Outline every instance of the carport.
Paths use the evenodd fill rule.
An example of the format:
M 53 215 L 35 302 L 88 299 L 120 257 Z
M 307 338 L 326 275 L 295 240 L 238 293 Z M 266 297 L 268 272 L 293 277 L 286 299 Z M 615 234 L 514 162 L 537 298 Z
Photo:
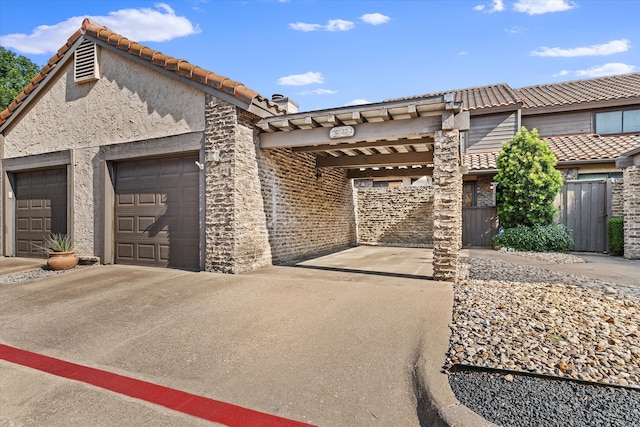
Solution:
M 462 176 L 459 132 L 468 129 L 469 119 L 468 112 L 462 112 L 461 103 L 454 102 L 451 94 L 443 95 L 289 114 L 262 119 L 258 124 L 260 130 L 259 145 L 262 150 L 289 149 L 294 153 L 314 153 L 315 159 L 316 177 L 321 180 L 325 169 L 345 169 L 348 178 L 359 178 L 415 175 L 417 170 L 422 175 L 432 176 L 434 189 L 433 268 L 435 280 L 455 280 L 458 266 L 458 252 L 461 246 L 461 216 Z

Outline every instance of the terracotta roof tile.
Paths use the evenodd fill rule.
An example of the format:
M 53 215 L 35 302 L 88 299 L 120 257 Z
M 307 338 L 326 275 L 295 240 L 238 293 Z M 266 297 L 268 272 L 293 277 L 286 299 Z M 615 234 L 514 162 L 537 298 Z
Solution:
M 523 109 L 541 107 L 559 106 L 640 97 L 640 73 L 632 73 L 605 77 L 524 87 L 515 90 L 523 101 Z
M 515 107 L 520 101 L 516 92 L 506 83 L 454 90 L 425 94 L 423 95 L 392 99 L 386 101 L 401 101 L 433 96 L 440 96 L 449 93 L 454 93 L 454 101 L 462 102 L 464 110 L 473 110 L 485 108 L 513 105 Z
M 592 134 L 584 134 L 543 138 L 554 153 L 559 163 L 566 163 L 578 161 L 594 161 L 613 160 L 632 149 L 640 145 L 640 134 L 633 134 L 609 136 L 604 136 Z M 497 151 L 491 153 L 476 153 L 463 155 L 463 163 L 469 167 L 469 171 L 496 170 Z
M 125 52 L 148 61 L 152 64 L 190 79 L 194 81 L 225 92 L 232 95 L 241 101 L 250 104 L 255 101 L 265 104 L 274 111 L 284 112 L 277 105 L 241 84 L 225 77 L 195 66 L 184 60 L 171 57 L 139 44 L 113 32 L 107 28 L 94 23 L 90 19 L 85 19 L 82 25 L 50 59 L 43 69 L 33 79 L 16 98 L 6 110 L 0 112 L 0 125 L 4 124 L 6 121 L 19 106 L 28 99 L 31 94 L 64 57 L 67 52 L 83 34 L 106 42 Z

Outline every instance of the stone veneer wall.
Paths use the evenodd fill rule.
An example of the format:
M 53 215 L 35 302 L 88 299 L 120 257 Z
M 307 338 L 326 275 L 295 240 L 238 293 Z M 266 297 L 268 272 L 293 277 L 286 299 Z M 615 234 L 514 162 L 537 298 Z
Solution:
M 257 135 L 251 122 L 254 118 L 249 114 L 211 95 L 207 95 L 205 110 L 206 123 L 205 134 L 205 162 L 206 166 L 205 211 L 205 270 L 227 273 L 239 273 L 272 264 L 265 213 L 262 201 L 256 149 L 257 143 Z M 219 162 L 207 155 L 215 150 L 219 150 Z
M 630 259 L 640 259 L 640 166 L 632 166 L 624 169 L 624 257 Z
M 417 247 L 433 247 L 433 220 L 434 216 L 433 201 L 433 187 L 417 187 L 377 188 L 361 188 L 357 190 L 358 236 L 358 244 L 371 245 Z
M 321 178 L 317 177 L 314 154 L 294 153 L 289 149 L 261 150 L 258 143 L 258 132 L 254 125 L 259 118 L 211 95 L 207 95 L 205 105 L 205 270 L 227 273 L 239 273 L 268 265 L 297 259 L 350 246 L 356 243 L 355 214 L 352 188 L 344 170 L 323 170 Z M 211 154 L 217 150 L 220 159 L 215 161 Z
M 352 246 L 356 244 L 356 225 L 353 189 L 345 171 L 334 169 L 322 169 L 318 178 L 315 166 L 315 155 L 308 153 L 295 153 L 288 149 L 260 150 L 260 178 L 262 186 L 262 195 L 267 221 L 273 263 L 285 262 Z
M 455 130 L 436 132 L 434 147 L 434 169 L 433 173 L 434 193 L 434 247 L 433 256 L 434 280 L 456 281 L 458 276 L 459 258 L 459 251 L 462 246 L 462 174 L 460 166 L 459 143 L 459 131 Z
M 611 201 L 610 200 L 611 205 L 612 217 L 624 217 L 624 179 L 610 179 L 612 192 Z

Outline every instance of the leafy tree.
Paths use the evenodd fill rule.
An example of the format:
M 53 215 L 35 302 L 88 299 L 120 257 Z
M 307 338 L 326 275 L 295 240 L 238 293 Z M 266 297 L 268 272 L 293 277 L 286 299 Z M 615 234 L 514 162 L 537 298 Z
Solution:
M 555 168 L 557 159 L 545 141 L 541 140 L 536 129 L 529 131 L 524 126 L 509 142 L 505 143 L 497 159 L 498 173 L 495 177 L 498 187 L 497 195 L 498 211 L 501 226 L 508 228 L 519 226 L 550 225 L 556 210 L 552 204 L 562 184 L 561 174 Z
M 40 70 L 40 67 L 27 58 L 21 55 L 16 55 L 15 53 L 0 46 L 0 111 L 6 109 L 7 107 Z

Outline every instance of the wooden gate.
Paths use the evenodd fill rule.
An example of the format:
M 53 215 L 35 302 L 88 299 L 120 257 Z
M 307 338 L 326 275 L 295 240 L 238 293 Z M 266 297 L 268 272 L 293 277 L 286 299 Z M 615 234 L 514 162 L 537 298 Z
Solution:
M 464 247 L 490 247 L 492 238 L 498 231 L 497 209 L 493 207 L 463 207 L 463 233 L 462 238 Z
M 554 221 L 563 224 L 569 228 L 575 243 L 573 251 L 584 252 L 605 252 L 608 246 L 607 227 L 607 188 L 606 181 L 567 181 L 562 187 L 556 199 L 554 204 L 559 210 Z

